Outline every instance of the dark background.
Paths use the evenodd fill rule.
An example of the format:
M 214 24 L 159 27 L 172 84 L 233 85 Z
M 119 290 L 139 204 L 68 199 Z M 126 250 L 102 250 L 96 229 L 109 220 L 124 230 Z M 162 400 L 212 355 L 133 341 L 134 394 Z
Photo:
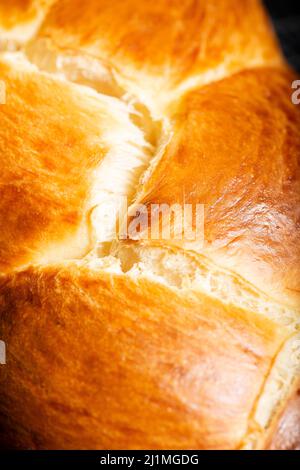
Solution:
M 264 0 L 264 2 L 271 15 L 277 33 L 281 41 L 282 47 L 287 58 L 291 65 L 293 65 L 300 73 L 300 7 L 300 0 Z

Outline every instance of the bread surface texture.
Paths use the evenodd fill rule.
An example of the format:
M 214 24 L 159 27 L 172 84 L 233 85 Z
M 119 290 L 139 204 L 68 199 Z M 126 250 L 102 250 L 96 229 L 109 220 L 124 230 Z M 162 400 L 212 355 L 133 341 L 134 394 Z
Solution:
M 0 3 L 0 51 L 3 49 L 17 50 L 28 41 L 30 40 L 37 31 L 42 22 L 45 17 L 47 12 L 54 0 L 11 0 L 7 1 L 3 0 Z
M 26 449 L 296 449 L 300 447 L 299 388 L 300 352 L 300 108 L 291 102 L 292 82 L 298 78 L 285 62 L 265 10 L 259 0 L 160 0 L 156 2 L 129 0 L 86 0 L 12 1 L 0 0 L 0 84 L 5 84 L 5 102 L 0 105 L 0 339 L 6 345 L 6 363 L 0 365 L 0 448 Z M 203 219 L 201 237 L 187 237 L 181 219 L 171 218 L 174 207 L 200 207 Z M 160 219 L 159 210 L 164 206 L 171 208 L 170 219 Z M 198 233 L 195 211 L 189 220 L 192 233 Z M 125 199 L 127 204 L 121 218 L 118 212 Z M 164 223 L 174 222 L 168 234 Z
M 241 69 L 268 64 L 273 65 L 282 63 L 281 54 L 265 13 L 259 1 L 255 0 L 207 0 L 203 1 L 179 0 L 160 0 L 154 3 L 134 0 L 100 0 L 88 1 L 83 9 L 81 0 L 62 0 L 54 4 L 37 35 L 28 48 L 29 57 L 45 69 L 65 71 L 68 76 L 73 75 L 82 81 L 81 64 L 90 59 L 90 79 L 97 88 L 107 88 L 107 81 L 116 83 L 122 88 L 145 102 L 155 114 L 161 115 L 167 104 L 189 88 L 219 79 Z M 102 67 L 102 72 L 92 74 L 97 64 Z M 71 62 L 73 66 L 70 73 Z
M 31 269 L 9 277 L 1 287 L 1 307 L 4 326 L 2 336 L 10 347 L 10 362 L 3 376 L 1 408 L 10 419 L 6 429 L 9 436 L 27 447 L 60 448 L 161 448 L 176 449 L 180 443 L 181 448 L 239 448 L 251 424 L 251 413 L 274 358 L 280 349 L 287 333 L 270 321 L 251 313 L 227 306 L 204 295 L 188 296 L 142 277 L 138 279 L 100 269 L 73 264 L 48 268 Z
M 240 72 L 230 77 L 190 92 L 180 103 L 173 118 L 173 134 L 160 158 L 141 183 L 135 203 L 151 207 L 151 204 L 191 204 L 195 206 L 199 201 L 205 206 L 204 243 L 202 247 L 182 237 L 182 242 L 170 237 L 170 243 L 176 243 L 203 254 L 220 264 L 235 271 L 258 287 L 265 283 L 264 288 L 271 295 L 299 306 L 300 256 L 300 234 L 297 214 L 300 203 L 300 170 L 299 165 L 300 143 L 300 111 L 289 98 L 289 90 L 296 76 L 288 71 L 269 68 L 260 68 Z M 150 238 L 148 232 L 139 237 Z

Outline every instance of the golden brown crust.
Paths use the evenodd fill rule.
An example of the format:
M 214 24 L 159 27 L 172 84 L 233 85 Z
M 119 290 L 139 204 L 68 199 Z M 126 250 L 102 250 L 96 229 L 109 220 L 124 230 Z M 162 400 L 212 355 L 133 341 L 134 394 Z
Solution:
M 291 83 L 297 77 L 287 68 L 259 0 L 160 0 L 156 2 L 129 0 L 73 0 L 56 1 L 38 34 L 32 40 L 52 1 L 16 1 L 0 4 L 0 49 L 14 50 L 24 43 L 23 52 L 0 56 L 0 80 L 5 82 L 7 103 L 0 107 L 0 340 L 6 343 L 7 363 L 0 368 L 0 447 L 34 448 L 183 449 L 297 448 L 299 444 L 299 396 L 290 399 L 299 360 L 300 244 L 299 219 L 300 195 L 300 111 L 291 102 Z M 103 231 L 115 218 L 101 210 L 113 207 L 120 195 L 127 195 L 130 202 L 173 204 L 178 203 L 205 204 L 205 248 L 188 241 L 163 240 L 116 243 L 116 258 L 104 256 Z M 30 66 L 25 55 L 38 66 Z
M 57 255 L 64 257 L 82 256 L 89 247 L 89 236 L 86 225 L 86 204 L 90 189 L 93 169 L 98 165 L 107 151 L 101 138 L 101 127 L 103 123 L 102 108 L 97 105 L 97 99 L 82 92 L 77 87 L 38 73 L 26 65 L 13 66 L 10 61 L 2 60 L 0 64 L 0 77 L 6 84 L 7 103 L 0 107 L 1 124 L 0 133 L 1 172 L 0 179 L 0 271 L 6 271 L 18 266 L 39 260 L 55 259 Z
M 282 58 L 271 28 L 260 2 L 256 0 L 197 0 L 161 0 L 153 2 L 130 0 L 92 0 L 86 3 L 83 9 L 81 0 L 62 0 L 54 4 L 42 26 L 37 38 L 50 40 L 49 49 L 57 48 L 57 52 L 68 51 L 73 54 L 85 53 L 97 58 L 119 75 L 130 82 L 126 85 L 144 98 L 149 94 L 157 100 L 162 91 L 167 92 L 187 80 L 191 81 L 190 86 L 194 86 L 193 82 L 204 83 L 227 75 L 237 70 L 253 66 L 280 63 Z
M 290 71 L 264 68 L 243 72 L 188 94 L 175 117 L 173 137 L 153 170 L 141 187 L 137 202 L 144 204 L 150 208 L 150 204 L 192 204 L 194 209 L 197 204 L 205 204 L 204 237 L 204 248 L 199 247 L 197 242 L 167 240 L 166 243 L 180 243 L 192 250 L 207 256 L 217 264 L 231 269 L 280 301 L 289 302 L 299 309 L 300 251 L 299 210 L 300 200 L 300 108 L 292 104 L 290 96 L 291 84 L 295 77 Z
M 4 1 L 0 3 L 0 24 L 4 29 L 8 29 L 12 28 L 21 23 L 31 22 L 36 16 L 38 12 L 39 8 L 41 8 L 47 3 L 46 1 L 28 0 L 11 0 L 8 2 L 4 2 Z
M 14 44 L 19 45 L 27 41 L 36 32 L 39 25 L 45 16 L 50 6 L 55 0 L 10 0 L 0 2 L 0 48 L 6 48 L 8 39 L 10 42 L 10 48 Z
M 7 364 L 1 374 L 1 420 L 6 432 L 6 443 L 15 446 L 38 448 L 169 448 L 194 449 L 237 448 L 246 433 L 250 414 L 274 359 L 287 335 L 284 329 L 258 315 L 229 306 L 204 295 L 189 296 L 142 277 L 136 278 L 121 273 L 116 274 L 88 266 L 68 264 L 64 266 L 37 268 L 4 278 L 1 283 L 0 295 L 1 337 L 7 344 Z

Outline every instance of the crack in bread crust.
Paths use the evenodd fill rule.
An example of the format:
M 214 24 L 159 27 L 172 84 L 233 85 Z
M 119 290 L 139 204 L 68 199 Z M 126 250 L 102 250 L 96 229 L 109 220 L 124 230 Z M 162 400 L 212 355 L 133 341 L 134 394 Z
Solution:
M 85 205 L 82 211 L 83 228 L 77 238 L 88 238 L 84 248 L 70 250 L 70 256 L 64 256 L 73 240 L 66 242 L 60 250 L 57 245 L 49 248 L 43 259 L 30 260 L 30 255 L 22 265 L 9 267 L 2 280 L 20 276 L 28 270 L 46 270 L 60 262 L 62 268 L 70 262 L 70 271 L 76 262 L 93 270 L 100 269 L 118 283 L 120 276 L 130 283 L 147 281 L 182 296 L 185 292 L 187 297 L 200 294 L 223 306 L 225 311 L 231 307 L 266 319 L 271 324 L 281 327 L 286 334 L 298 338 L 300 310 L 296 284 L 296 302 L 289 305 L 285 298 L 281 301 L 268 294 L 264 285 L 259 288 L 220 260 L 203 255 L 186 246 L 173 246 L 162 243 L 124 243 L 115 240 L 110 231 L 115 223 L 114 212 L 120 196 L 128 196 L 130 206 L 152 192 L 145 189 L 166 159 L 168 149 L 174 147 L 182 132 L 182 126 L 177 126 L 176 120 L 181 111 L 183 120 L 188 118 L 189 109 L 182 112 L 182 102 L 189 96 L 203 96 L 205 85 L 211 86 L 236 75 L 247 68 L 255 75 L 257 70 L 285 70 L 285 65 L 257 0 L 247 0 L 244 5 L 250 14 L 253 8 L 253 24 L 257 23 L 260 42 L 264 44 L 260 51 L 256 39 L 246 40 L 252 22 L 243 19 L 239 25 L 239 10 L 233 12 L 234 24 L 225 22 L 224 28 L 236 28 L 237 50 L 233 51 L 235 44 L 224 42 L 229 52 L 223 56 L 211 54 L 214 59 L 208 67 L 204 60 L 211 48 L 214 53 L 214 28 L 209 19 L 212 12 L 199 9 L 195 2 L 186 2 L 188 13 L 192 8 L 194 17 L 204 24 L 201 46 L 188 49 L 187 63 L 180 63 L 180 54 L 174 53 L 188 37 L 182 30 L 181 6 L 180 2 L 174 2 L 174 23 L 178 29 L 161 46 L 162 51 L 169 46 L 169 65 L 149 65 L 150 37 L 147 42 L 140 41 L 144 56 L 145 68 L 141 67 L 138 49 L 134 42 L 139 36 L 139 29 L 133 17 L 134 33 L 132 37 L 116 29 L 130 49 L 123 51 L 122 40 L 112 53 L 104 43 L 98 47 L 90 31 L 75 33 L 72 23 L 66 24 L 66 43 L 61 35 L 59 14 L 69 10 L 70 0 L 65 0 L 53 7 L 48 17 L 43 9 L 33 23 L 29 23 L 24 37 L 20 37 L 18 27 L 0 37 L 0 50 L 19 50 L 11 54 L 9 60 L 23 61 L 42 77 L 52 77 L 53 82 L 66 84 L 81 97 L 93 95 L 95 100 L 108 109 L 101 145 L 107 149 L 104 158 L 94 166 L 92 174 L 83 172 L 82 179 L 90 178 L 85 194 Z M 266 437 L 274 426 L 293 386 L 293 378 L 298 376 L 299 357 L 292 364 L 286 352 L 291 344 L 289 337 L 274 355 L 248 417 L 248 429 L 240 447 L 265 447 Z M 295 145 L 294 154 L 287 156 L 285 171 L 290 173 L 282 184 L 291 185 L 298 178 L 299 156 Z M 100 14 L 94 1 L 90 1 L 84 14 Z M 179 168 L 184 158 L 184 144 L 179 141 L 179 159 L 173 166 Z M 144 6 L 137 5 L 136 17 L 142 23 Z M 160 187 L 167 187 L 169 170 L 165 168 L 166 177 L 159 180 Z M 162 13 L 162 27 L 169 31 L 169 18 Z M 287 132 L 295 132 L 293 115 L 287 125 Z M 119 16 L 126 14 L 126 9 L 133 1 L 125 0 Z M 103 9 L 110 14 L 110 4 L 103 0 Z M 226 2 L 221 0 L 218 15 L 226 6 Z M 253 133 L 263 134 L 264 130 L 253 127 Z M 181 185 L 171 178 L 170 188 Z M 148 23 L 148 30 L 155 29 L 155 22 Z M 54 34 L 63 42 L 57 47 Z M 190 123 L 197 119 L 192 109 Z M 207 134 L 210 147 L 216 144 Z M 282 146 L 289 146 L 290 142 L 288 136 Z M 298 160 L 298 167 L 293 167 L 293 158 Z M 235 249 L 238 234 L 233 242 L 233 253 Z M 74 218 L 75 210 L 66 217 Z M 207 2 L 213 10 L 215 2 Z M 194 24 L 192 20 L 189 30 L 193 31 Z M 191 19 L 184 10 L 186 21 Z M 157 54 L 158 64 L 163 55 Z M 208 110 L 211 104 L 203 102 Z M 108 233 L 102 233 L 105 224 Z M 45 15 L 45 21 L 37 31 Z M 107 212 L 108 203 L 113 204 Z M 282 117 L 278 109 L 278 120 Z M 115 134 L 110 130 L 115 126 Z M 229 2 L 238 5 L 235 0 Z

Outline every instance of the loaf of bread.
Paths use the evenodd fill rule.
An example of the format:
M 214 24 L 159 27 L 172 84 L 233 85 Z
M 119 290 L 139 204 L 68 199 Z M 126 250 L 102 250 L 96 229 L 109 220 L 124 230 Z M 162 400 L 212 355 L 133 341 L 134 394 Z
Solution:
M 0 366 L 0 447 L 24 449 L 293 449 L 300 447 L 300 108 L 291 102 L 292 82 L 298 78 L 285 62 L 260 0 L 90 0 L 0 1 L 0 81 L 5 88 L 5 101 L 0 107 L 0 340 L 5 344 L 6 358 Z M 187 235 L 182 218 L 176 218 L 173 209 L 191 208 L 190 226 L 193 237 Z M 166 231 L 160 208 L 169 208 L 170 232 Z

